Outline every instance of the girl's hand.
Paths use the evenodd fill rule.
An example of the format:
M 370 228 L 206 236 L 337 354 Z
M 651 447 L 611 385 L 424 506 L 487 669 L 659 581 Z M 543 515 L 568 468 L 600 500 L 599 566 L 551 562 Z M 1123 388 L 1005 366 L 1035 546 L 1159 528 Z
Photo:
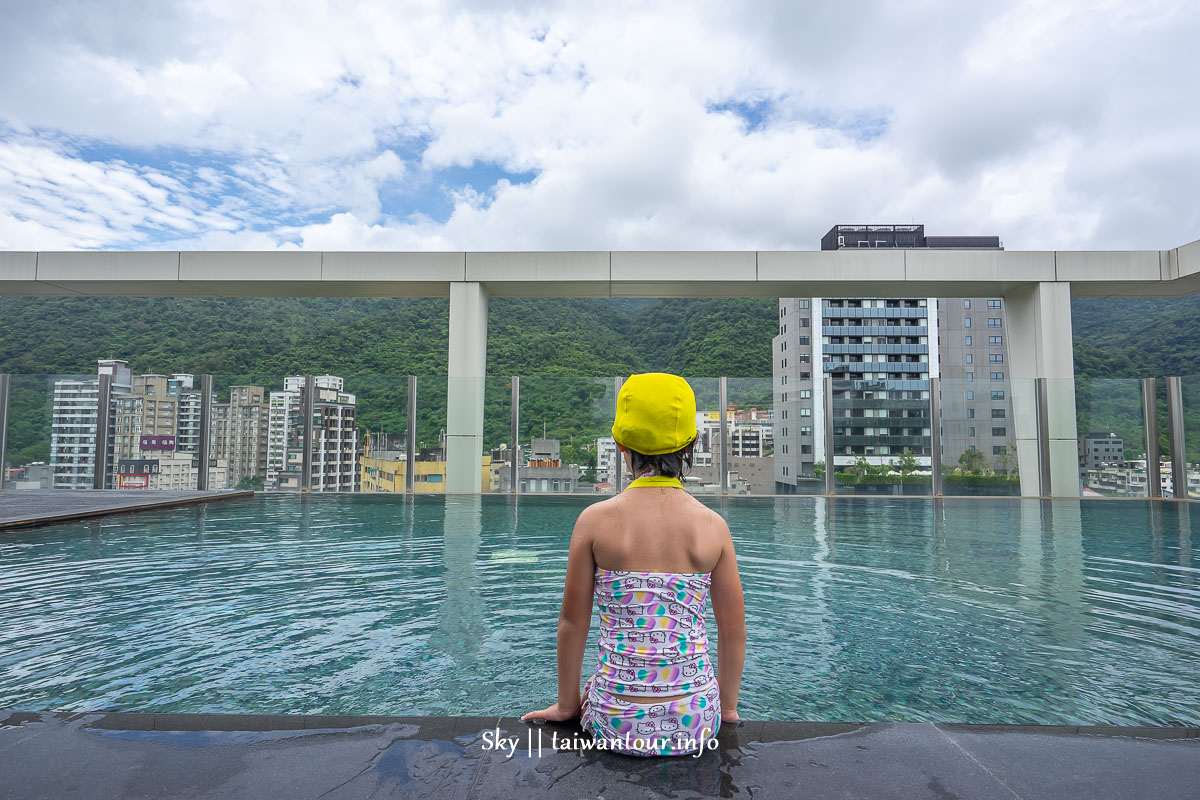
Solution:
M 740 721 L 740 718 L 736 709 L 728 710 L 723 708 L 721 714 L 721 721 L 724 723 L 734 723 Z
M 567 721 L 575 718 L 580 715 L 580 709 L 569 710 L 561 708 L 557 701 L 554 705 L 542 710 L 527 713 L 520 718 L 521 721 L 525 721 L 539 719 L 554 722 L 558 722 Z

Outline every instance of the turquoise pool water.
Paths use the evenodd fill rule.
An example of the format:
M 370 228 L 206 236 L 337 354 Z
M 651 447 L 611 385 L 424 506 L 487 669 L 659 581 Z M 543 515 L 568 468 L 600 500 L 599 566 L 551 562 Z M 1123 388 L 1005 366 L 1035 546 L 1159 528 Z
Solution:
M 555 688 L 555 631 L 568 538 L 583 501 L 572 498 L 416 498 L 347 496 L 267 497 L 103 518 L 0 535 L 0 706 L 29 709 L 484 715 L 516 715 L 551 702 Z M 1129 501 L 950 500 L 786 497 L 711 501 L 733 529 L 746 593 L 749 643 L 741 706 L 743 717 L 789 720 L 928 720 L 1009 723 L 1199 725 L 1200 714 L 1200 549 L 1191 547 L 1192 530 L 1200 535 L 1199 508 Z M 593 621 L 584 676 L 594 667 L 597 622 Z

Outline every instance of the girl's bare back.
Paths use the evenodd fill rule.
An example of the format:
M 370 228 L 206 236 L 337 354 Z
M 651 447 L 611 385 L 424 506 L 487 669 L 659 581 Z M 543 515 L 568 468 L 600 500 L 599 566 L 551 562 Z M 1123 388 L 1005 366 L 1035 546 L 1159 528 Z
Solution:
M 724 520 L 685 491 L 664 487 L 638 487 L 624 492 L 589 509 L 594 520 L 592 550 L 597 567 L 610 570 L 688 573 L 711 573 L 719 561 L 728 532 Z

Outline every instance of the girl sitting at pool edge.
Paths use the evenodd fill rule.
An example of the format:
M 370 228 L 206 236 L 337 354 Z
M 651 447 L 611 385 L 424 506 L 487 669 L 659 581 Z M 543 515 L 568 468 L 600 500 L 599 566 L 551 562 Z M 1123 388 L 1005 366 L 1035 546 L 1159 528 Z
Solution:
M 557 638 L 558 701 L 548 708 L 523 715 L 522 720 L 567 721 L 579 715 L 582 727 L 594 736 L 608 740 L 609 749 L 634 755 L 683 755 L 695 752 L 716 734 L 722 722 L 735 722 L 746 640 L 743 594 L 731 535 L 726 520 L 691 496 L 679 481 L 690 464 L 697 434 L 695 396 L 685 379 L 661 372 L 629 376 L 619 392 L 612 434 L 634 479 L 625 492 L 586 508 L 578 518 L 571 537 Z M 579 684 L 594 595 L 601 624 L 598 665 L 580 693 Z M 713 674 L 705 622 L 705 603 L 710 593 L 718 632 L 718 670 Z

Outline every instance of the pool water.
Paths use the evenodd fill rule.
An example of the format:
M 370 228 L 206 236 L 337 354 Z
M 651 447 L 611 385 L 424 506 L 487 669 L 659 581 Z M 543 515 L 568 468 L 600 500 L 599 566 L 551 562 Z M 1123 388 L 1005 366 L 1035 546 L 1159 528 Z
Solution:
M 0 535 L 0 706 L 26 709 L 447 715 L 517 715 L 554 701 L 556 625 L 569 535 L 585 499 L 522 497 L 266 496 L 15 531 Z M 1200 505 L 1130 501 L 779 497 L 706 501 L 727 519 L 734 534 L 746 596 L 749 641 L 739 710 L 745 719 L 1155 725 L 1200 725 L 1200 548 L 1191 548 L 1192 530 L 1200 534 Z M 583 678 L 595 668 L 597 621 L 593 618 Z

